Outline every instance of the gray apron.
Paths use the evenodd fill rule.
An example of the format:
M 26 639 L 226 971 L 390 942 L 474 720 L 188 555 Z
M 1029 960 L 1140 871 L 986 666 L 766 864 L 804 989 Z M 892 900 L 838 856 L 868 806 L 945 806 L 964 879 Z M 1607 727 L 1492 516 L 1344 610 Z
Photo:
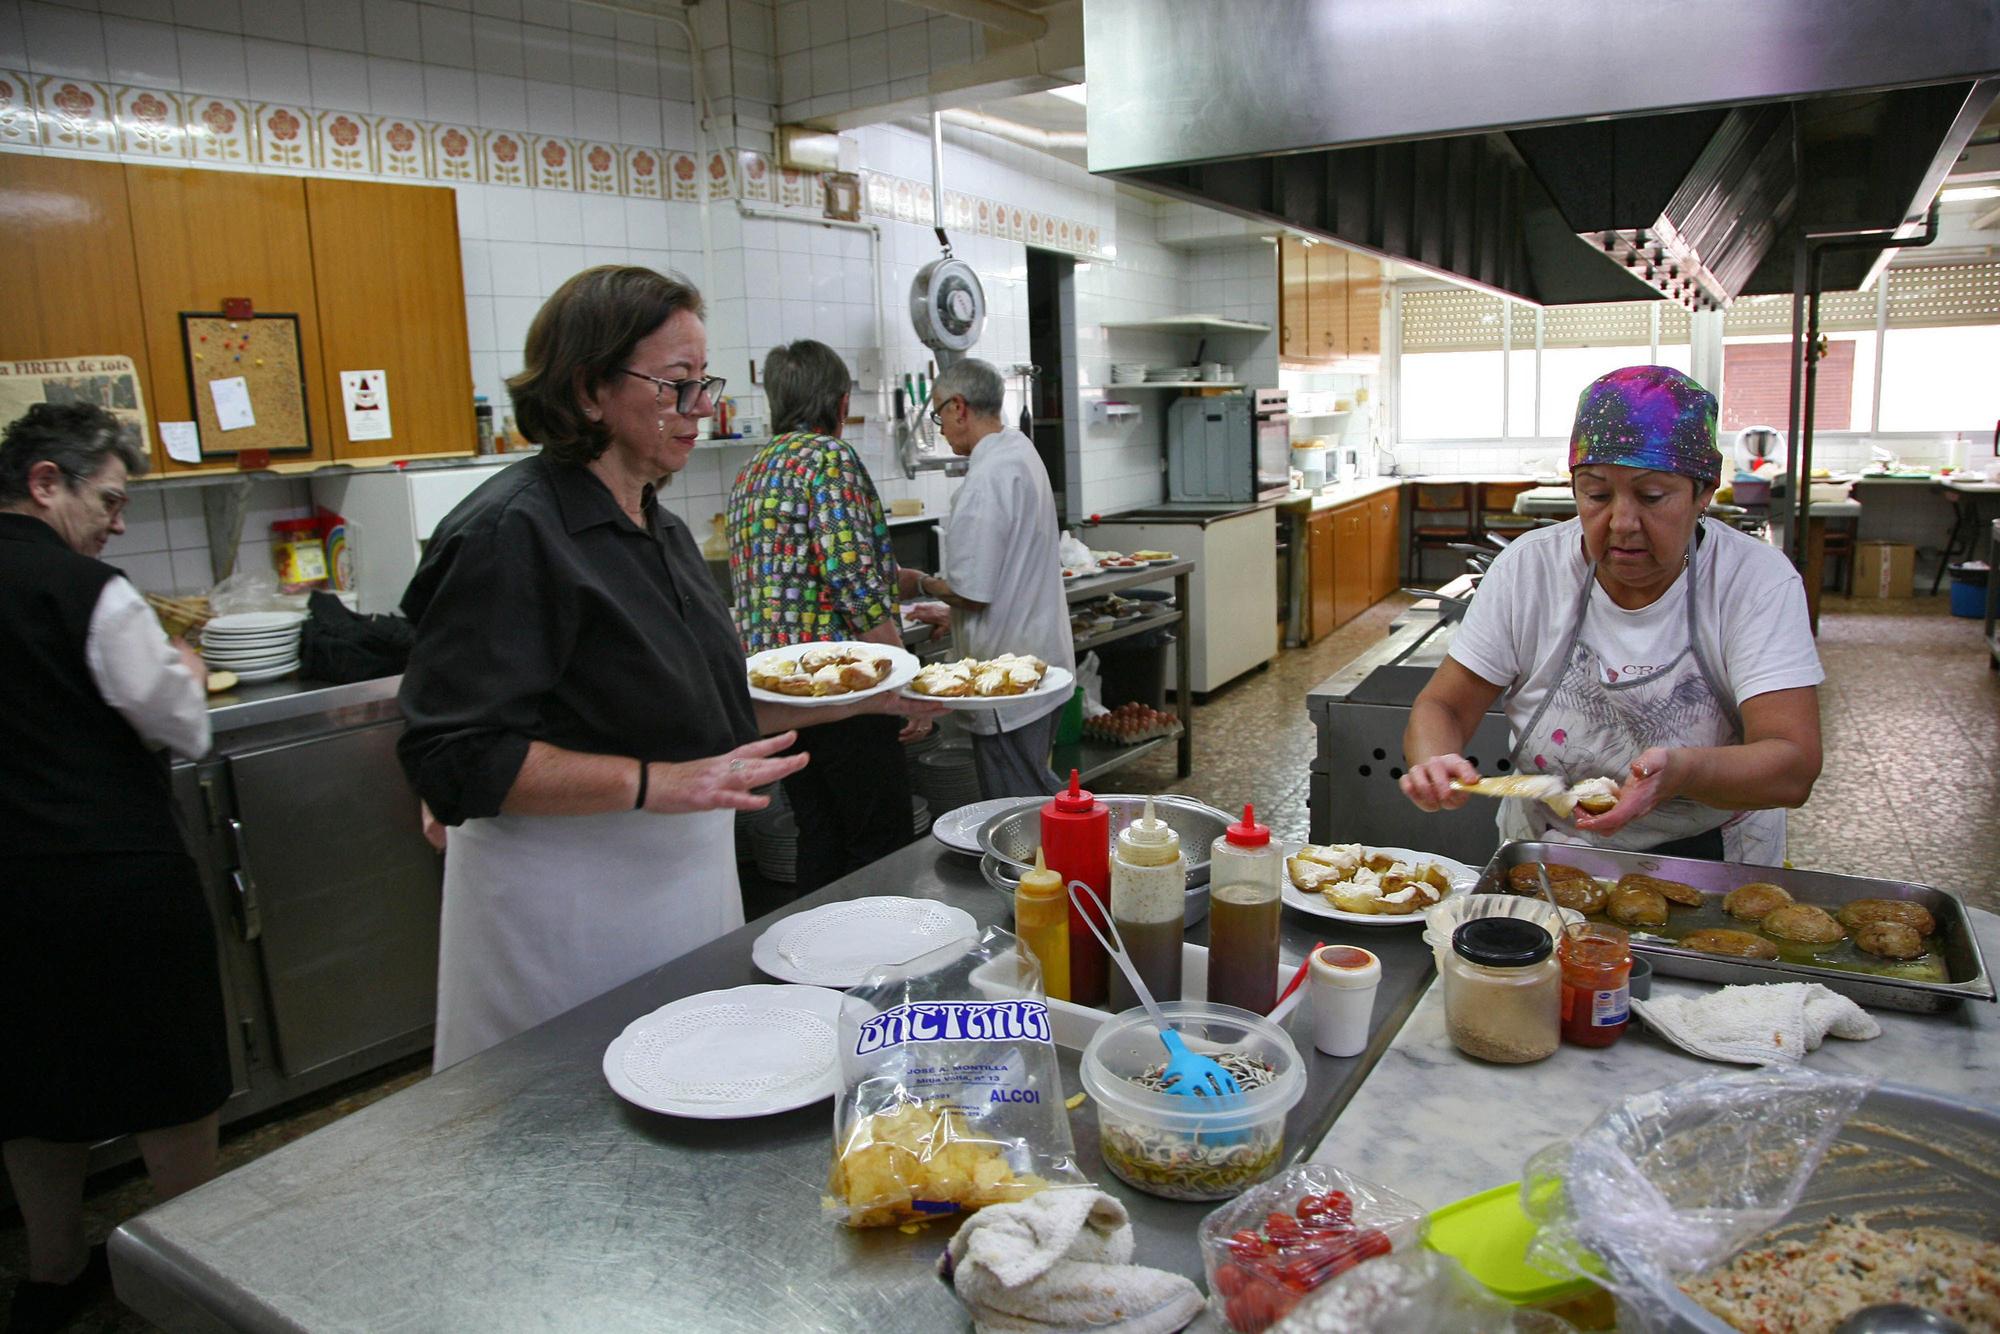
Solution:
M 1719 747 L 1743 742 L 1740 711 L 1704 652 L 1696 628 L 1697 542 L 1691 537 L 1687 551 L 1686 644 L 1669 664 L 1643 677 L 1608 682 L 1601 658 L 1580 638 L 1595 584 L 1596 562 L 1586 572 L 1581 597 L 1559 653 L 1561 673 L 1518 738 L 1511 757 L 1517 773 L 1554 775 L 1570 783 L 1597 776 L 1627 782 L 1634 760 L 1653 747 Z M 1721 829 L 1726 860 L 1776 865 L 1784 859 L 1785 811 L 1729 812 L 1678 796 L 1610 836 L 1580 830 L 1539 801 L 1504 800 L 1498 821 L 1503 839 L 1526 838 L 1583 843 L 1635 851 Z

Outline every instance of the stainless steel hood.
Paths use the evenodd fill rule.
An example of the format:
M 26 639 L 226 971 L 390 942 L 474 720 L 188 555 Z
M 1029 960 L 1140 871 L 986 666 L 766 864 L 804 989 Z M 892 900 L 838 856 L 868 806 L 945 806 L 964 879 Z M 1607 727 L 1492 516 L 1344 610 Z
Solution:
M 1795 234 L 1887 228 L 1911 239 L 1945 173 L 2000 90 L 2000 5 L 1990 0 L 1682 0 L 1636 7 L 1557 0 L 1092 0 L 1084 7 L 1091 171 L 1340 242 L 1543 304 L 1667 297 L 1701 310 L 1743 294 L 1793 291 Z M 1825 255 L 1825 287 L 1858 287 L 1894 240 Z

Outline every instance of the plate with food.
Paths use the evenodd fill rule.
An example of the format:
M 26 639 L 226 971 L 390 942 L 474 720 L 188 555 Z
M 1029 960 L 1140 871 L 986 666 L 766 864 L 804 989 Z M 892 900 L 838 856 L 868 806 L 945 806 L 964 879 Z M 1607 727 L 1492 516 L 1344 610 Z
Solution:
M 1182 559 L 1173 552 L 1155 549 L 1142 549 L 1129 554 L 1133 560 L 1149 565 L 1172 563 Z
M 916 673 L 903 692 L 905 697 L 940 704 L 947 708 L 962 710 L 1003 708 L 1056 696 L 1066 697 L 1075 679 L 1066 668 L 1052 666 L 1030 655 L 1008 654 L 985 660 L 971 658 L 929 664 Z
M 1288 843 L 1286 847 L 1286 875 L 1281 897 L 1286 905 L 1312 915 L 1357 925 L 1392 926 L 1424 922 L 1426 910 L 1454 894 L 1469 892 L 1479 879 L 1479 870 L 1452 859 L 1406 848 L 1348 844 L 1321 845 Z
M 915 677 L 921 665 L 916 657 L 905 649 L 866 641 L 829 641 L 764 650 L 747 658 L 750 694 L 754 700 L 812 707 L 841 705 L 903 687 Z
M 607 1048 L 601 1065 L 608 1083 L 622 1098 L 648 1110 L 697 1119 L 731 1119 L 767 1115 L 809 1105 L 840 1092 L 837 1032 L 842 993 L 820 986 L 759 984 L 702 993 L 676 1001 L 631 1022 Z

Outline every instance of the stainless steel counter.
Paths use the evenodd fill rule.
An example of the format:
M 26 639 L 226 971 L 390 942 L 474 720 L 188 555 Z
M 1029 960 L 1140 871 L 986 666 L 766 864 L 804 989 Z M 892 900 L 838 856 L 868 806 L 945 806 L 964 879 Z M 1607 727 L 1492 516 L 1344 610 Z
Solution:
M 831 1103 L 744 1122 L 701 1122 L 648 1114 L 617 1099 L 600 1074 L 603 1049 L 634 1018 L 688 993 L 761 981 L 748 956 L 769 917 L 125 1224 L 111 1239 L 112 1264 L 120 1300 L 168 1329 L 320 1330 L 939 1330 L 965 1327 L 964 1311 L 930 1269 L 954 1225 L 850 1232 L 820 1214 L 831 1141 Z M 1314 1054 L 1299 1015 L 1291 1027 L 1309 1062 L 1308 1094 L 1288 1119 L 1287 1155 L 1301 1159 L 1318 1143 L 1410 1013 L 1432 974 L 1430 954 L 1414 928 L 1339 933 L 1377 951 L 1385 967 L 1368 1051 L 1349 1061 Z M 886 891 L 955 902 L 987 925 L 1004 919 L 1006 902 L 983 884 L 975 863 L 924 840 L 810 896 L 789 910 Z M 1091 1105 L 1070 1113 L 1080 1163 L 1132 1209 L 1139 1262 L 1200 1277 L 1195 1228 L 1210 1206 L 1161 1201 L 1126 1189 L 1101 1168 Z M 1327 924 L 1286 914 L 1286 954 L 1299 958 Z M 1076 1052 L 1061 1052 L 1064 1093 L 1078 1092 Z
M 209 699 L 211 729 L 218 737 L 256 727 L 311 717 L 321 717 L 388 703 L 393 708 L 401 678 L 397 675 L 356 683 L 332 685 L 290 677 L 272 681 L 241 685 Z

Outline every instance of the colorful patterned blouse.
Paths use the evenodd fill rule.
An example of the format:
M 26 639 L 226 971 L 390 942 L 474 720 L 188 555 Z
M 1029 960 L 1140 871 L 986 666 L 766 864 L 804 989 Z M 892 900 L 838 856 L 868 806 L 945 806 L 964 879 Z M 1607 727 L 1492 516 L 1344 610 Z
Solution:
M 735 480 L 728 503 L 727 521 L 735 616 L 747 652 L 830 639 L 849 639 L 898 613 L 897 566 L 877 492 L 854 450 L 842 440 L 807 431 L 779 435 L 752 458 Z

